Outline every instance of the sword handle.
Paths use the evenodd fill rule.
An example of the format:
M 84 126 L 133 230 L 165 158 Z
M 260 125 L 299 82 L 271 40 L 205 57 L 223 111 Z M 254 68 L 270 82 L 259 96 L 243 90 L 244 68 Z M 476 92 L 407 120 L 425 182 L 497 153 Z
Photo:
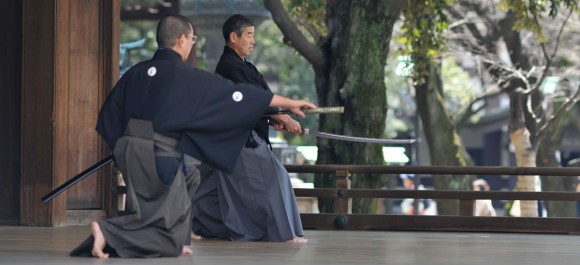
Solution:
M 344 113 L 344 107 L 340 106 L 342 107 L 323 107 L 311 109 L 303 109 L 302 111 L 306 114 L 333 114 Z
M 344 113 L 344 107 L 319 107 L 321 108 L 307 109 L 302 109 L 302 111 L 306 114 L 337 114 Z M 282 109 L 274 111 L 269 111 L 264 114 L 267 116 L 281 114 L 291 114 L 293 113 L 289 110 L 285 109 Z

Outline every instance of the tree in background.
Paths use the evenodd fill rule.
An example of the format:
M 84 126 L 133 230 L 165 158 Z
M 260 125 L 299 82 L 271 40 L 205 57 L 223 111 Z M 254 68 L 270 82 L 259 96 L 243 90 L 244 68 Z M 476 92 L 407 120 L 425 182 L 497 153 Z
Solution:
M 428 147 L 432 165 L 459 166 L 473 165 L 471 159 L 460 139 L 454 119 L 449 112 L 446 102 L 446 95 L 442 78 L 442 67 L 445 42 L 444 33 L 448 26 L 448 20 L 444 11 L 448 6 L 447 1 L 409 1 L 403 12 L 404 18 L 400 40 L 404 42 L 413 64 L 412 85 L 414 89 L 417 108 Z M 473 176 L 441 175 L 435 175 L 433 180 L 435 189 L 440 190 L 470 190 Z M 437 212 L 442 215 L 457 215 L 459 211 L 458 202 L 454 200 L 437 200 Z
M 290 0 L 287 9 L 280 0 L 265 0 L 265 7 L 271 12 L 273 19 L 284 35 L 285 41 L 297 51 L 311 64 L 315 74 L 315 83 L 319 106 L 345 106 L 344 115 L 319 115 L 319 130 L 339 134 L 378 138 L 383 137 L 387 109 L 384 78 L 384 71 L 394 23 L 398 18 L 404 1 L 381 1 L 377 0 L 349 1 L 330 0 L 326 1 L 304 0 Z M 383 164 L 382 146 L 370 144 L 343 142 L 318 138 L 318 164 Z M 365 174 L 356 174 L 351 177 L 353 188 L 376 188 L 384 185 L 384 178 Z M 373 200 L 365 198 L 353 201 L 353 212 L 375 212 Z M 335 187 L 335 178 L 327 173 L 315 178 L 315 187 Z M 319 211 L 324 212 L 332 212 L 335 206 L 327 200 L 319 200 Z M 300 9 L 302 15 L 292 20 L 287 10 Z M 309 17 L 321 17 L 325 20 L 317 19 L 318 23 L 311 23 Z
M 572 51 L 557 56 L 561 39 L 570 39 L 566 36 L 574 36 L 572 27 L 566 27 L 571 16 L 577 17 L 578 7 L 575 1 L 498 1 L 494 3 L 484 2 L 462 1 L 448 9 L 450 13 L 462 25 L 455 28 L 454 32 L 466 35 L 455 38 L 469 52 L 484 65 L 490 80 L 488 84 L 509 95 L 510 101 L 510 113 L 509 136 L 514 147 L 518 166 L 533 167 L 537 165 L 554 166 L 560 165 L 555 156 L 560 145 L 562 118 L 578 99 L 578 88 L 573 87 L 574 78 L 570 78 L 578 75 L 578 67 L 570 63 L 577 60 L 565 58 L 577 53 L 577 47 L 570 42 Z M 544 190 L 574 191 L 575 177 L 556 177 L 543 176 L 542 181 Z M 548 202 L 547 206 L 550 216 L 568 216 L 575 215 L 574 202 Z M 538 191 L 538 176 L 518 176 L 517 191 Z M 560 83 L 558 92 L 547 96 L 541 89 L 548 75 L 559 75 L 561 80 L 569 81 Z M 533 201 L 521 202 L 521 216 L 538 216 L 537 202 Z M 503 9 L 495 8 L 498 3 L 503 4 Z M 563 8 L 566 14 L 562 15 L 558 8 Z

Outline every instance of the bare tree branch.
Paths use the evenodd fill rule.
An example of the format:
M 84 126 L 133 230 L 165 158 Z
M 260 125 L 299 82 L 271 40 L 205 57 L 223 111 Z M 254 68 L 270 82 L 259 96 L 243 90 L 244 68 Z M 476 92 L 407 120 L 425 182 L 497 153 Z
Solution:
M 556 39 L 556 43 L 554 49 L 554 50 L 550 56 L 548 54 L 547 48 L 545 43 L 540 43 L 543 53 L 544 57 L 546 60 L 546 65 L 541 77 L 538 81 L 534 89 L 539 89 L 541 85 L 546 77 L 550 69 L 550 67 L 557 53 L 558 49 L 561 39 L 564 27 L 565 27 L 574 11 L 570 11 L 570 12 L 565 19 L 560 28 Z M 531 94 L 531 91 L 526 92 Z
M 526 107 L 528 111 L 533 119 L 535 123 L 539 125 L 544 119 L 538 117 L 535 110 L 533 109 L 531 97 L 532 92 L 540 89 L 543 82 L 550 72 L 550 68 L 555 57 L 558 51 L 559 44 L 562 36 L 563 30 L 572 14 L 574 13 L 571 10 L 560 27 L 556 40 L 556 43 L 553 51 L 551 55 L 548 54 L 547 47 L 545 43 L 540 43 L 541 48 L 546 62 L 540 78 L 536 83 L 534 87 L 524 92 L 524 94 L 526 97 Z M 535 69 L 534 67 L 528 72 L 527 77 L 531 76 Z M 547 122 L 540 128 L 544 128 L 544 127 Z
M 271 13 L 274 21 L 285 37 L 290 41 L 290 45 L 294 48 L 317 69 L 323 68 L 326 64 L 326 60 L 323 51 L 315 45 L 309 42 L 289 16 L 289 15 L 283 6 L 280 0 L 265 0 L 264 5 Z
M 307 30 L 310 35 L 314 38 L 317 44 L 324 43 L 325 41 L 325 37 L 316 29 L 314 25 L 305 19 L 301 17 L 298 17 L 297 20 L 298 23 Z
M 535 146 L 538 143 L 540 143 L 542 139 L 546 136 L 547 129 L 555 123 L 566 113 L 579 101 L 580 101 L 580 84 L 577 89 L 575 95 L 570 98 L 566 99 L 566 100 L 560 109 L 545 123 L 541 126 L 537 133 L 537 137 L 535 143 L 531 143 Z
M 528 81 L 528 78 L 520 71 L 511 67 L 507 66 L 492 60 L 482 57 L 482 61 L 483 61 L 493 67 L 501 71 L 500 75 L 496 75 L 500 82 L 501 81 L 508 81 L 512 79 L 516 79 L 521 80 L 524 85 L 523 89 L 525 94 L 527 92 L 532 89 Z
M 456 128 L 459 128 L 465 124 L 469 118 L 476 114 L 487 106 L 487 99 L 498 95 L 504 92 L 498 88 L 497 90 L 493 90 L 485 93 L 484 94 L 479 96 L 472 101 L 471 102 L 467 107 L 463 109 L 457 117 L 455 124 Z M 482 101 L 486 102 L 480 106 L 476 109 L 473 109 L 474 104 L 481 101 Z

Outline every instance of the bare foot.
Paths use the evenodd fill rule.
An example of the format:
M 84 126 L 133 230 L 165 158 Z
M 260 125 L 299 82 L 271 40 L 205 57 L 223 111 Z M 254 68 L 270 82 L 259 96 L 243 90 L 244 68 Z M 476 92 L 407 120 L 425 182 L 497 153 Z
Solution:
M 184 246 L 182 251 L 182 255 L 184 256 L 188 256 L 192 255 L 192 250 L 189 248 L 185 246 Z
M 198 235 L 193 232 L 191 234 L 191 240 L 200 240 L 204 239 L 202 237 Z
M 295 237 L 291 240 L 285 241 L 289 243 L 294 243 L 303 244 L 308 242 L 308 239 L 301 237 Z
M 106 246 L 106 242 L 103 234 L 98 223 L 93 221 L 91 224 L 91 231 L 94 238 L 93 247 L 91 253 L 94 257 L 99 257 L 97 258 L 105 259 L 109 257 L 109 253 L 104 253 L 103 250 Z

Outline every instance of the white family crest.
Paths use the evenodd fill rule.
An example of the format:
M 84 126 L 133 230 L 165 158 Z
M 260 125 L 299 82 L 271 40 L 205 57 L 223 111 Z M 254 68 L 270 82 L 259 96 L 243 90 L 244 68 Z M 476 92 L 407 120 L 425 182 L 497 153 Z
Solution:
M 243 98 L 243 94 L 239 91 L 235 91 L 232 95 L 233 100 L 236 102 L 240 102 Z
M 155 76 L 157 71 L 155 67 L 150 67 L 147 71 L 148 75 L 152 77 L 153 76 Z

